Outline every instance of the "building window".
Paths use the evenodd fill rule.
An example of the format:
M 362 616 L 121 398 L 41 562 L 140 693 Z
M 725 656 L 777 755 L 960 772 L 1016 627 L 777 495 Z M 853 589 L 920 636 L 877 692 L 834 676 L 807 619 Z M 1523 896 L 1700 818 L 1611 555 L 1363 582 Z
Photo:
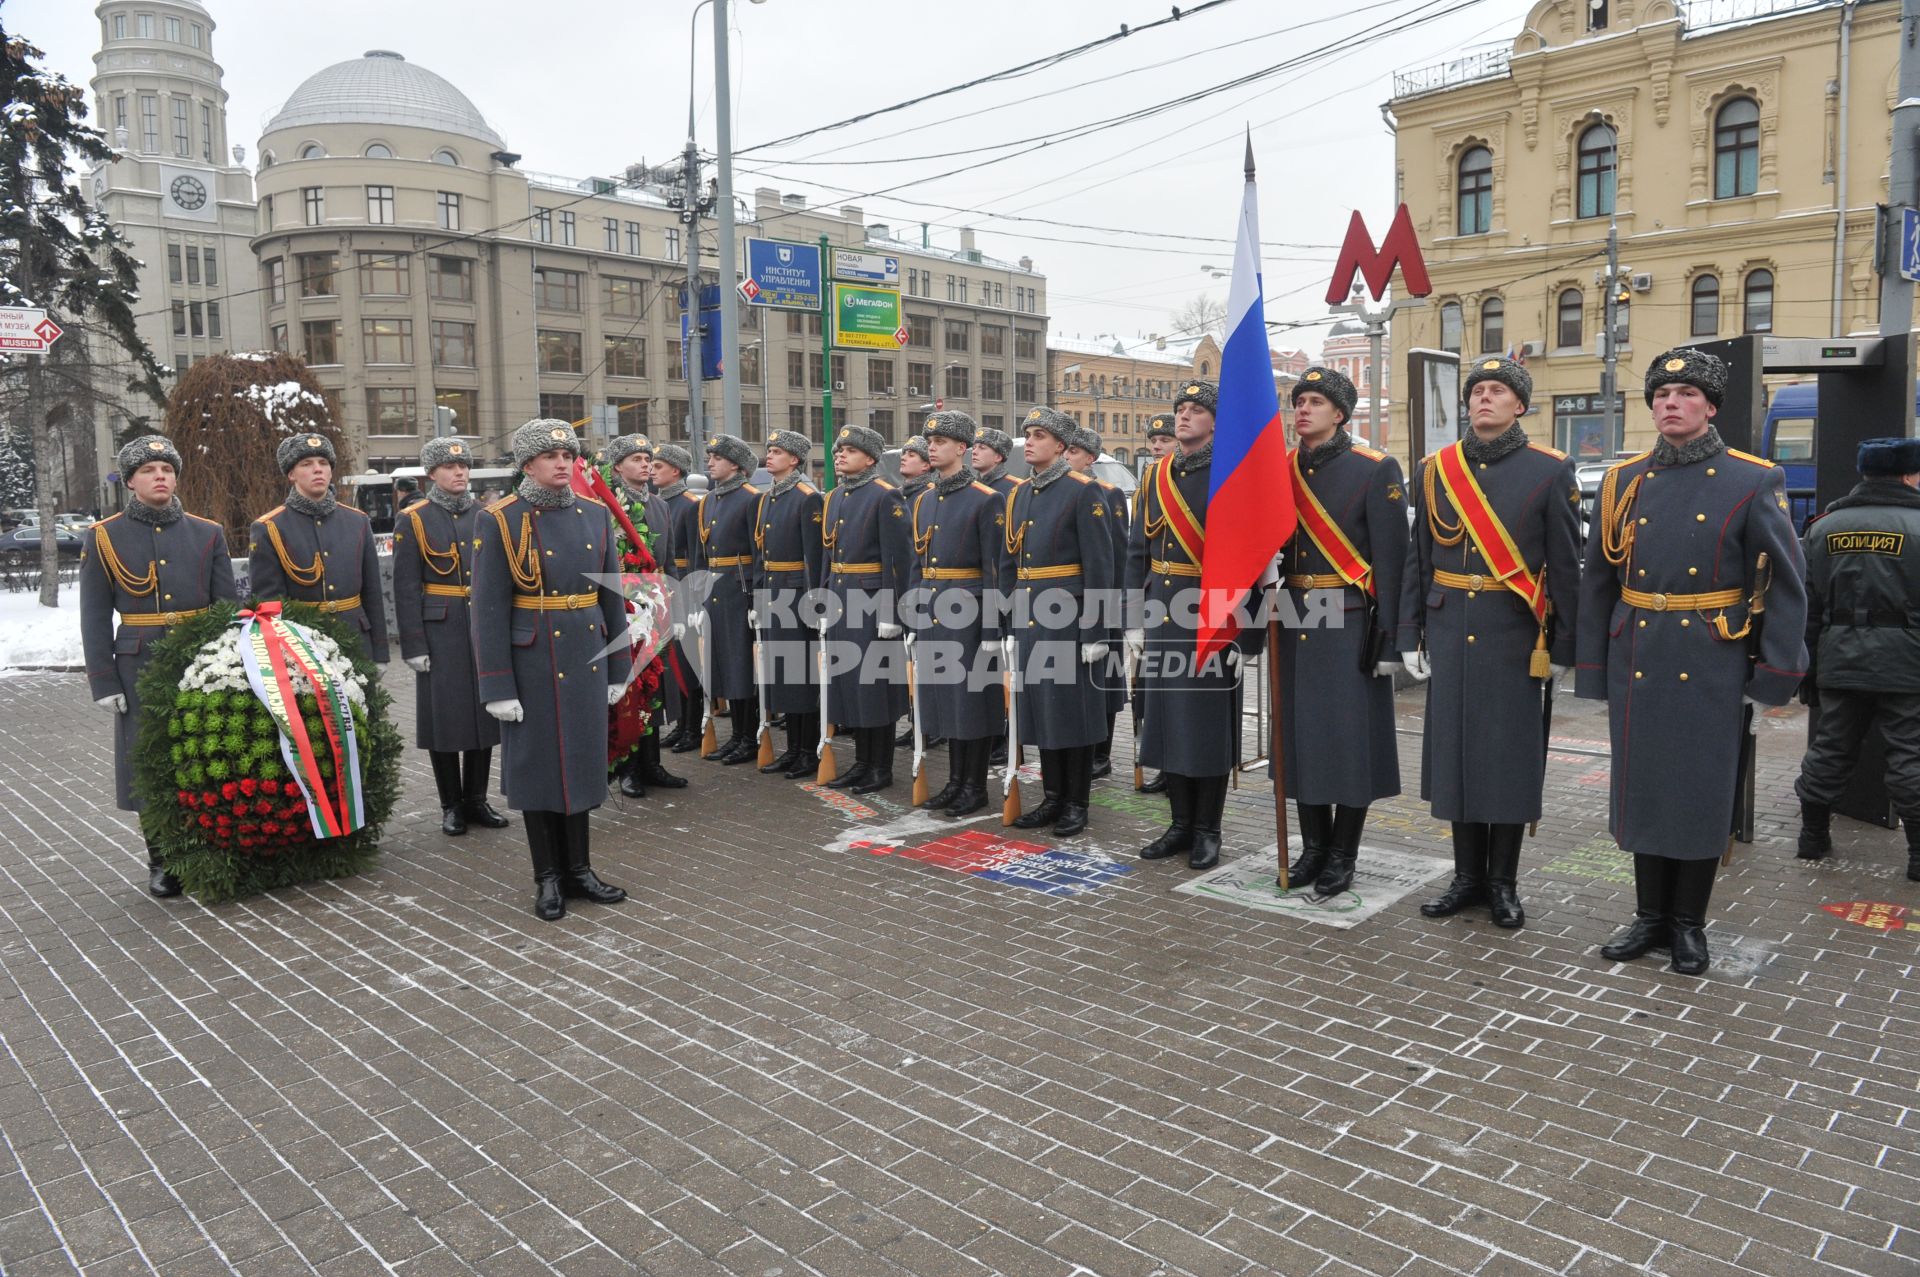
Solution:
M 949 319 L 944 324 L 945 351 L 957 353 L 966 353 L 970 347 L 970 333 L 971 325 L 965 322 Z
M 191 47 L 198 49 L 202 47 L 203 41 L 203 27 L 197 23 L 192 23 L 189 28 L 190 34 L 189 42 Z
M 305 160 L 324 158 L 327 153 L 324 147 L 315 143 L 302 147 L 299 153 L 299 158 Z
M 642 245 L 641 228 L 639 224 L 634 222 L 626 222 L 625 226 L 627 255 L 638 256 L 642 255 Z
M 184 158 L 191 156 L 191 142 L 189 122 L 189 103 L 186 98 L 174 97 L 172 101 L 173 145 L 175 155 Z
M 1607 124 L 1595 124 L 1581 133 L 1577 148 L 1577 217 L 1586 218 L 1610 215 L 1614 210 L 1614 199 L 1616 168 L 1616 134 Z
M 1719 199 L 1752 195 L 1756 192 L 1760 132 L 1758 105 L 1750 98 L 1734 98 L 1722 105 L 1715 117 L 1714 142 L 1715 166 L 1714 198 Z
M 431 159 L 433 163 L 456 167 L 460 164 L 459 157 L 449 149 L 439 149 L 432 154 Z
M 1560 292 L 1557 304 L 1557 323 L 1556 346 L 1562 349 L 1577 348 L 1583 344 L 1583 326 L 1584 298 L 1578 289 L 1570 288 Z
M 747 385 L 759 385 L 761 381 L 761 346 L 758 342 L 741 348 L 739 359 L 741 382 Z
M 378 160 L 385 160 L 393 158 L 393 152 L 390 147 L 378 142 L 368 145 L 364 153 L 366 158 Z
M 1037 374 L 1030 372 L 1016 372 L 1015 377 L 1015 395 L 1017 403 L 1032 404 L 1037 402 Z
M 451 409 L 454 418 L 449 424 L 448 433 L 478 435 L 477 391 L 469 389 L 435 389 L 436 408 Z
M 1704 274 L 1695 278 L 1690 287 L 1690 335 L 1696 337 L 1717 337 L 1719 327 L 1720 289 L 1717 277 L 1711 274 Z
M 368 425 L 369 433 L 379 435 L 405 435 L 416 433 L 416 391 L 411 387 L 369 388 L 366 392 Z
M 201 249 L 201 255 L 204 265 L 204 281 L 209 286 L 218 286 L 218 274 L 216 250 L 210 247 Z
M 324 188 L 318 187 L 303 188 L 305 224 L 311 226 L 317 226 L 324 223 L 325 217 Z
M 317 366 L 339 364 L 340 330 L 340 321 L 336 320 L 303 321 L 304 354 L 307 364 Z
M 1456 354 L 1461 354 L 1463 345 L 1463 309 L 1459 302 L 1447 302 L 1440 307 L 1440 345 L 1443 350 Z
M 441 191 L 437 193 L 437 218 L 440 229 L 461 230 L 461 196 L 457 193 Z
M 186 283 L 196 285 L 201 282 L 200 262 L 197 250 L 191 246 L 185 249 Z
M 174 336 L 183 337 L 187 336 L 187 326 L 186 303 L 182 301 L 175 301 L 171 303 L 172 323 L 172 328 Z
M 890 442 L 895 439 L 895 412 L 891 409 L 876 409 L 869 412 L 869 427 L 881 435 L 882 439 Z
M 115 14 L 112 19 L 112 26 L 113 38 L 117 40 L 127 39 L 126 15 L 122 14 Z
M 471 323 L 440 320 L 430 322 L 430 336 L 432 347 L 432 361 L 435 366 L 450 367 L 475 367 L 475 325 Z
M 1021 359 L 1037 359 L 1039 331 L 1016 329 L 1015 338 L 1015 356 Z
M 309 253 L 296 256 L 301 283 L 301 297 L 333 296 L 336 292 L 334 276 L 338 269 L 338 255 L 333 253 Z
M 275 305 L 283 305 L 286 299 L 285 286 L 285 271 L 283 259 L 275 258 L 263 264 L 269 303 Z
M 1774 276 L 1770 270 L 1756 269 L 1746 276 L 1744 287 L 1744 333 L 1767 333 L 1773 330 Z
M 868 394 L 874 396 L 892 396 L 895 392 L 896 365 L 892 359 L 869 358 L 867 362 L 868 376 Z
M 909 347 L 932 349 L 933 344 L 932 337 L 932 317 L 921 315 L 909 315 L 907 321 L 909 332 Z
M 142 129 L 142 152 L 157 153 L 159 149 L 159 119 L 156 95 L 140 95 L 139 101 Z
M 536 305 L 541 308 L 578 312 L 581 308 L 581 273 L 536 267 L 534 271 L 535 297 Z
M 604 338 L 605 350 L 605 372 L 608 377 L 641 378 L 646 376 L 644 338 L 633 336 L 608 336 Z
M 219 302 L 207 302 L 206 307 L 208 336 L 215 338 L 223 337 Z
M 947 274 L 946 279 L 947 300 L 951 302 L 958 300 L 958 277 L 952 274 Z
M 202 135 L 202 157 L 205 162 L 212 163 L 214 158 L 213 154 L 214 142 L 212 118 L 210 106 L 203 103 L 200 108 L 200 116 Z
M 980 398 L 984 400 L 1001 401 L 1005 399 L 1005 373 L 997 369 L 982 369 Z
M 643 314 L 643 284 L 640 280 L 604 275 L 601 279 L 601 303 L 604 314 L 608 316 L 627 318 L 640 318 Z
M 531 223 L 531 235 L 536 242 L 552 243 L 552 217 L 551 210 L 544 208 L 536 208 Z
M 363 359 L 370 364 L 393 364 L 406 365 L 413 363 L 412 334 L 412 321 L 407 319 L 362 319 Z
M 609 253 L 618 253 L 620 249 L 620 223 L 618 218 L 603 218 L 604 250 Z
M 270 194 L 263 197 L 261 205 L 261 230 L 270 231 L 274 225 L 274 196 Z
M 358 264 L 361 294 L 373 296 L 402 296 L 410 294 L 410 268 L 409 255 L 404 253 L 363 253 L 358 254 Z
M 1000 356 L 1005 354 L 1005 330 L 1004 326 L 981 324 L 980 329 L 980 353 L 984 356 Z
M 390 186 L 378 186 L 370 185 L 365 188 L 367 201 L 367 219 L 370 224 L 382 225 L 393 224 L 395 220 L 395 211 L 394 188 Z
M 681 261 L 681 253 L 680 248 L 681 234 L 678 228 L 668 228 L 663 232 L 665 258 L 670 261 Z
M 945 388 L 944 393 L 947 398 L 962 399 L 969 397 L 969 369 L 964 366 L 950 366 L 945 371 Z
M 182 29 L 180 19 L 169 16 L 164 19 L 164 26 L 165 38 L 168 42 L 181 43 Z
M 845 390 L 847 386 L 847 356 L 840 353 L 834 353 L 831 357 L 831 375 L 836 391 Z
M 271 348 L 278 353 L 289 353 L 287 324 L 275 324 L 270 327 L 270 338 Z
M 576 218 L 574 213 L 570 211 L 561 211 L 559 215 L 560 237 L 560 243 L 565 246 L 574 246 L 576 242 Z
M 908 389 L 907 394 L 914 396 L 932 395 L 933 391 L 933 369 L 931 364 L 919 363 L 909 363 L 907 367 Z
M 579 374 L 584 370 L 582 333 L 577 332 L 546 330 L 537 330 L 538 370 L 544 373 Z
M 1480 348 L 1483 353 L 1502 354 L 1505 348 L 1504 322 L 1504 302 L 1498 297 L 1483 301 L 1480 313 Z
M 178 284 L 183 281 L 181 250 L 181 246 L 174 244 L 167 245 L 168 273 L 170 282 Z
M 138 14 L 136 21 L 137 37 L 144 40 L 150 40 L 154 38 L 154 23 L 153 14 Z
M 553 393 L 543 393 L 538 396 L 540 417 L 576 422 L 586 416 L 584 396 L 579 394 Z
M 473 263 L 470 259 L 433 255 L 428 257 L 428 272 L 430 297 L 435 300 L 471 303 L 474 299 L 473 284 Z
M 807 355 L 804 351 L 788 350 L 787 355 L 787 380 L 789 389 L 805 390 Z
M 1468 149 L 1460 158 L 1458 176 L 1458 235 L 1487 234 L 1491 229 L 1492 187 L 1493 181 L 1491 152 L 1487 148 L 1477 146 Z

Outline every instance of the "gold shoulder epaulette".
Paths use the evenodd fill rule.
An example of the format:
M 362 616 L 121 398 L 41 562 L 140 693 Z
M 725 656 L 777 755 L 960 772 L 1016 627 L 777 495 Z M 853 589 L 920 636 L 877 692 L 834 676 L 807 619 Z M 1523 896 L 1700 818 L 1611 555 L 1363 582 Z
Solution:
M 1529 441 L 1527 447 L 1550 456 L 1557 460 L 1566 460 L 1566 453 L 1549 446 Z
M 275 507 L 264 514 L 256 518 L 255 522 L 265 522 L 273 519 L 285 512 L 286 507 L 283 505 Z
M 898 490 L 894 484 L 882 477 L 874 479 L 874 483 L 883 490 L 890 491 Z
M 95 528 L 104 526 L 122 518 L 125 511 L 114 514 L 98 521 L 94 525 Z M 198 516 L 188 515 L 189 518 L 194 518 Z
M 1376 462 L 1386 459 L 1384 453 L 1356 443 L 1351 446 L 1351 452 Z
M 486 512 L 490 514 L 498 513 L 505 510 L 509 505 L 518 499 L 518 495 L 514 493 L 509 493 L 497 499 L 486 507 Z
M 222 526 L 215 521 L 189 512 L 183 512 L 186 518 L 214 527 L 218 527 Z M 119 518 L 117 514 L 111 518 Z
M 1766 468 L 1772 468 L 1774 463 L 1758 456 L 1735 449 L 1727 448 L 1727 456 Z
M 400 508 L 399 513 L 407 513 L 417 508 L 422 505 L 429 503 L 427 498 L 423 496 Z
M 760 490 L 750 482 L 742 484 L 742 490 L 752 495 L 760 495 Z
M 804 480 L 796 483 L 796 487 L 803 495 L 812 495 L 816 494 L 817 490 Z
M 1067 476 L 1083 484 L 1089 484 L 1095 482 L 1090 476 L 1084 473 L 1076 471 L 1069 471 Z
M 975 490 L 990 495 L 998 495 L 994 489 L 988 485 L 977 480 L 974 480 L 971 485 Z
M 580 500 L 605 508 L 605 504 L 596 497 L 583 493 L 576 493 L 576 497 Z

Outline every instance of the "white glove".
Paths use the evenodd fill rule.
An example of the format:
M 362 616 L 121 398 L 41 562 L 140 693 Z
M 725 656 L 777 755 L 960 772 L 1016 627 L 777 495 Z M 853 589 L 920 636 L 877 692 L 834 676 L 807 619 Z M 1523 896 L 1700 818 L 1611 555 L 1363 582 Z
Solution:
M 1559 664 L 1550 664 L 1550 678 L 1556 680 L 1564 676 L 1570 671 L 1571 667 L 1567 665 Z
M 627 689 L 625 684 L 609 684 L 608 688 L 607 703 L 610 706 L 616 705 L 623 697 Z
M 704 630 L 706 622 L 706 613 L 702 610 L 695 610 L 689 614 L 686 623 L 686 627 L 698 634 Z
M 1130 663 L 1140 660 L 1144 652 L 1145 636 L 1144 629 L 1127 629 L 1124 634 L 1123 642 L 1125 659 Z
M 687 627 L 685 623 L 681 622 L 674 622 L 671 626 L 671 636 L 674 641 L 678 642 L 683 640 L 686 632 Z
M 756 611 L 750 609 L 748 613 L 749 627 L 757 631 L 761 625 Z
M 1373 677 L 1391 677 L 1403 671 L 1405 666 L 1403 661 L 1383 659 L 1377 663 L 1373 672 Z
M 128 706 L 124 694 L 117 693 L 97 699 L 94 703 L 102 709 L 119 714 L 126 714 Z
M 888 622 L 879 622 L 876 629 L 877 637 L 883 640 L 889 640 L 900 638 L 903 632 L 902 628 L 898 623 Z
M 1427 654 L 1423 651 L 1416 651 L 1401 652 L 1401 661 L 1406 671 L 1418 681 L 1426 681 L 1430 676 L 1430 666 Z
M 524 708 L 518 698 L 486 703 L 484 707 L 487 713 L 502 722 L 519 722 L 524 720 Z
M 1007 669 L 1011 669 L 1016 656 L 1017 646 L 1017 640 L 1011 635 L 1006 635 L 1000 641 L 1001 655 Z
M 904 637 L 904 645 L 909 652 L 913 650 L 917 642 L 917 633 L 913 632 L 907 632 Z
M 415 672 L 419 674 L 426 674 L 430 672 L 431 666 L 431 655 L 423 655 L 404 658 L 405 664 Z
M 1108 645 L 1104 642 L 1081 644 L 1080 652 L 1082 663 L 1090 666 L 1099 664 L 1107 658 L 1109 651 Z

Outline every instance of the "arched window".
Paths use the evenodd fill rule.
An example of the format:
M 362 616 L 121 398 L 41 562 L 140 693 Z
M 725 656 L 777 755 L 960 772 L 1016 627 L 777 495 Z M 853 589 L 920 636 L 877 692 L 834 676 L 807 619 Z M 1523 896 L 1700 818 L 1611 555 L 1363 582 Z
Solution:
M 1715 170 L 1714 197 L 1718 199 L 1752 195 L 1757 189 L 1757 178 L 1759 143 L 1759 114 L 1757 104 L 1749 97 L 1731 99 L 1720 108 L 1715 118 L 1714 139 Z
M 388 146 L 376 142 L 366 147 L 365 157 L 371 159 L 393 159 L 393 152 Z
M 432 159 L 434 163 L 452 166 L 458 166 L 460 162 L 458 156 L 449 149 L 440 149 L 433 153 Z
M 1460 158 L 1458 180 L 1458 234 L 1465 235 L 1488 233 L 1491 227 L 1492 185 L 1493 181 L 1491 152 L 1486 148 L 1476 146 L 1467 150 Z
M 1459 302 L 1448 302 L 1442 305 L 1440 312 L 1440 345 L 1442 349 L 1457 354 L 1461 353 L 1463 344 L 1463 308 Z
M 1744 333 L 1765 333 L 1773 330 L 1774 274 L 1768 269 L 1756 269 L 1747 274 L 1744 285 Z
M 325 147 L 315 143 L 304 146 L 299 153 L 299 158 L 304 159 L 322 158 L 326 156 Z
M 1717 277 L 1712 274 L 1704 274 L 1695 278 L 1690 287 L 1690 308 L 1691 312 L 1690 335 L 1696 337 L 1717 337 L 1719 326 L 1720 289 Z
M 1480 349 L 1483 353 L 1500 354 L 1504 352 L 1505 346 L 1504 321 L 1504 304 L 1501 298 L 1493 297 L 1482 302 L 1480 312 Z
M 1606 124 L 1595 124 L 1581 133 L 1577 148 L 1577 217 L 1586 218 L 1610 215 L 1614 209 L 1616 138 L 1614 130 Z
M 1583 345 L 1583 326 L 1584 304 L 1583 294 L 1576 288 L 1567 288 L 1560 293 L 1557 305 L 1557 324 L 1556 345 L 1560 348 L 1576 348 Z

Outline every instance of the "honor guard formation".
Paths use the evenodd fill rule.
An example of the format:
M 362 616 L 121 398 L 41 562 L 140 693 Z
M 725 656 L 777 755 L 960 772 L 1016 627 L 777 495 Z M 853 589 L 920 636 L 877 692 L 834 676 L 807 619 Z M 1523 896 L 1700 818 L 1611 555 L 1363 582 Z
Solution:
M 495 748 L 506 805 L 524 824 L 541 919 L 559 919 L 571 898 L 612 905 L 626 897 L 592 868 L 588 814 L 608 798 L 689 786 L 662 763 L 669 752 L 862 795 L 912 784 L 916 806 L 953 819 L 978 818 L 998 801 L 1004 824 L 1067 839 L 1089 829 L 1091 786 L 1109 775 L 1117 717 L 1128 713 L 1136 741 L 1135 789 L 1167 795 L 1168 825 L 1138 855 L 1206 871 L 1221 860 L 1226 790 L 1242 759 L 1245 668 L 1265 650 L 1281 705 L 1268 767 L 1294 802 L 1301 844 L 1276 885 L 1326 898 L 1351 890 L 1369 807 L 1400 792 L 1394 676 L 1426 682 L 1419 792 L 1452 845 L 1453 879 L 1420 910 L 1431 919 L 1482 908 L 1498 928 L 1525 925 L 1517 873 L 1530 828 L 1554 818 L 1542 795 L 1557 680 L 1572 671 L 1576 696 L 1606 700 L 1611 728 L 1610 830 L 1634 862 L 1635 912 L 1601 953 L 1619 961 L 1661 950 L 1687 975 L 1709 966 L 1704 924 L 1744 782 L 1755 710 L 1800 695 L 1819 715 L 1798 782 L 1800 857 L 1830 854 L 1830 822 L 1871 728 L 1879 728 L 1909 842 L 1909 879 L 1920 872 L 1920 440 L 1874 439 L 1859 450 L 1860 484 L 1796 536 L 1780 468 L 1726 446 L 1715 429 L 1728 371 L 1712 354 L 1681 348 L 1656 356 L 1643 379 L 1659 442 L 1607 471 L 1583 547 L 1581 492 L 1568 457 L 1528 438 L 1532 383 L 1524 366 L 1501 357 L 1475 361 L 1464 378 L 1465 433 L 1408 472 L 1349 433 L 1357 388 L 1333 367 L 1309 367 L 1290 390 L 1297 440 L 1287 474 L 1297 525 L 1230 643 L 1200 660 L 1196 608 L 1209 525 L 1217 387 L 1189 380 L 1147 430 L 1153 456 L 1132 499 L 1095 475 L 1102 440 L 1053 407 L 1032 407 L 1018 441 L 957 411 L 935 411 L 901 451 L 899 483 L 882 474 L 886 439 L 861 425 L 838 431 L 828 491 L 804 478 L 814 445 L 802 433 L 773 431 L 761 455 L 730 433 L 706 444 L 704 494 L 688 486 L 696 460 L 685 448 L 621 436 L 589 466 L 572 424 L 535 419 L 511 436 L 517 487 L 483 508 L 469 492 L 471 456 L 461 439 L 434 438 L 420 451 L 426 489 L 396 514 L 391 578 L 401 657 L 416 677 L 414 742 L 429 756 L 446 837 L 511 824 L 489 801 Z M 115 716 L 116 797 L 136 810 L 130 767 L 143 663 L 170 627 L 237 593 L 220 527 L 183 511 L 175 494 L 183 459 L 166 437 L 141 436 L 118 454 L 128 505 L 89 532 L 80 572 L 83 632 L 91 696 Z M 389 656 L 375 537 L 367 516 L 334 500 L 334 444 L 312 433 L 281 442 L 286 501 L 253 521 L 247 540 L 252 598 L 313 604 L 359 634 L 371 661 Z M 1039 801 L 1024 798 L 1017 771 L 1033 750 Z M 152 893 L 181 890 L 150 848 Z M 928 793 L 926 758 L 945 755 L 945 785 Z M 1018 446 L 1028 476 L 1006 473 Z

